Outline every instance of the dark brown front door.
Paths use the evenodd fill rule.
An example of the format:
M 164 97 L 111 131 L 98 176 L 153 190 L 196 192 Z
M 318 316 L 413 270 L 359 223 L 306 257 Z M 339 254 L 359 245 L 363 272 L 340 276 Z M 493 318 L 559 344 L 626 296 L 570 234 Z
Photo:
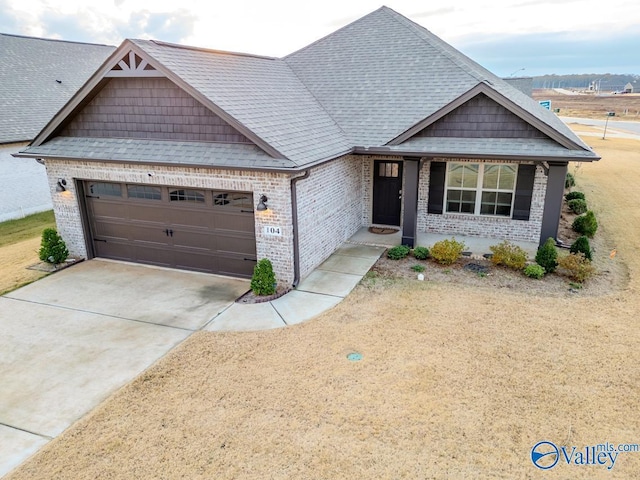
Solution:
M 400 225 L 401 208 L 402 198 L 402 167 L 403 165 L 401 161 L 389 161 L 375 160 L 374 165 L 373 200 L 373 223 L 387 225 Z
M 250 277 L 256 262 L 256 245 L 252 194 L 243 192 L 216 191 L 188 188 L 87 181 L 85 185 L 86 204 L 94 256 L 100 257 L 203 272 L 246 277 Z

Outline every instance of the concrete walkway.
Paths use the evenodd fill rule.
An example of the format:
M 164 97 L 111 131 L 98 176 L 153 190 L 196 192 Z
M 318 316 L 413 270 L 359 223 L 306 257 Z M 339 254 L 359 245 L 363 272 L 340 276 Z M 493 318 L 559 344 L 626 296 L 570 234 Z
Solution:
M 346 297 L 384 252 L 385 247 L 345 243 L 314 271 L 294 290 L 275 300 L 263 303 L 251 304 L 234 303 L 226 310 L 214 318 L 204 329 L 208 331 L 246 331 L 278 328 L 304 322 L 335 306 Z

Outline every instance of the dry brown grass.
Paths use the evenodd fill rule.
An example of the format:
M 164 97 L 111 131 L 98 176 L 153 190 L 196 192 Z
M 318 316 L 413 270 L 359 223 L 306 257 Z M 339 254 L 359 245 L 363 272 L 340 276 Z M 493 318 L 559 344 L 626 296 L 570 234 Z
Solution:
M 620 120 L 640 120 L 640 94 L 632 94 L 601 96 L 593 95 L 589 94 L 585 95 L 567 95 L 561 94 L 552 90 L 534 90 L 533 97 L 537 100 L 551 100 L 553 109 L 560 108 L 559 114 L 563 116 L 571 116 L 604 119 L 607 112 L 613 111 Z
M 39 236 L 0 248 L 0 294 L 4 293 L 43 277 L 46 273 L 26 269 L 30 266 L 39 263 L 38 252 L 41 240 Z
M 401 280 L 359 288 L 335 309 L 310 322 L 280 330 L 250 333 L 198 333 L 51 443 L 7 478 L 11 479 L 168 478 L 210 479 L 465 478 L 541 478 L 530 460 L 530 448 L 541 439 L 575 446 L 639 441 L 640 330 L 638 326 L 640 266 L 640 248 L 637 239 L 640 223 L 640 141 L 588 139 L 604 160 L 580 168 L 576 179 L 598 215 L 603 233 L 617 239 L 618 254 L 612 262 L 626 262 L 631 278 L 625 289 L 599 297 L 552 297 L 525 291 L 497 292 L 490 287 Z M 640 453 L 621 453 L 613 469 L 560 465 L 545 473 L 544 478 L 635 478 L 640 470 Z M 349 362 L 345 355 L 355 350 L 365 355 L 361 362 Z

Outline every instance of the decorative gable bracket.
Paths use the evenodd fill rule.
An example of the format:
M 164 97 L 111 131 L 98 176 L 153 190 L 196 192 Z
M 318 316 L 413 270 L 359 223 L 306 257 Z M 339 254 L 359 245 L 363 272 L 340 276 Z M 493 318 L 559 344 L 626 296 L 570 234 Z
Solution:
M 105 77 L 163 77 L 166 76 L 156 69 L 145 60 L 139 56 L 133 51 L 129 51 L 110 71 L 106 73 Z

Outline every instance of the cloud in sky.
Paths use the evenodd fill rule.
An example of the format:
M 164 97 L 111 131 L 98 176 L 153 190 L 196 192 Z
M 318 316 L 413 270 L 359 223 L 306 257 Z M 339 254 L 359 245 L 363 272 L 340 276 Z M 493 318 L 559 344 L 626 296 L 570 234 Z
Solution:
M 161 39 L 168 42 L 176 43 L 180 43 L 193 35 L 195 24 L 197 17 L 185 10 L 181 9 L 171 12 L 152 12 L 148 10 L 137 11 L 132 13 L 128 22 L 122 22 L 117 26 L 117 30 L 120 36 L 124 38 L 148 38 Z
M 125 38 L 149 38 L 210 48 L 276 56 L 286 55 L 380 7 L 382 0 L 310 0 L 303 2 L 288 0 L 237 0 L 233 2 L 203 2 L 199 0 L 153 0 L 116 0 L 96 2 L 81 0 L 0 0 L 0 32 L 118 45 Z M 604 5 L 601 0 L 461 0 L 450 4 L 416 7 L 416 0 L 386 0 L 387 5 L 425 27 L 499 75 L 506 75 L 525 66 L 525 74 L 605 72 L 618 73 L 640 73 L 640 65 L 631 46 L 640 44 L 640 11 L 635 0 L 610 0 Z
M 616 31 L 612 36 L 602 36 L 587 32 L 576 33 L 572 32 L 564 32 L 529 34 L 514 36 L 505 36 L 475 35 L 461 38 L 454 42 L 454 46 L 473 59 L 498 75 L 506 76 L 521 68 L 526 69 L 518 75 L 532 76 L 548 74 L 589 73 L 640 73 L 640 65 L 637 48 L 640 43 L 640 29 L 627 29 L 622 31 Z

